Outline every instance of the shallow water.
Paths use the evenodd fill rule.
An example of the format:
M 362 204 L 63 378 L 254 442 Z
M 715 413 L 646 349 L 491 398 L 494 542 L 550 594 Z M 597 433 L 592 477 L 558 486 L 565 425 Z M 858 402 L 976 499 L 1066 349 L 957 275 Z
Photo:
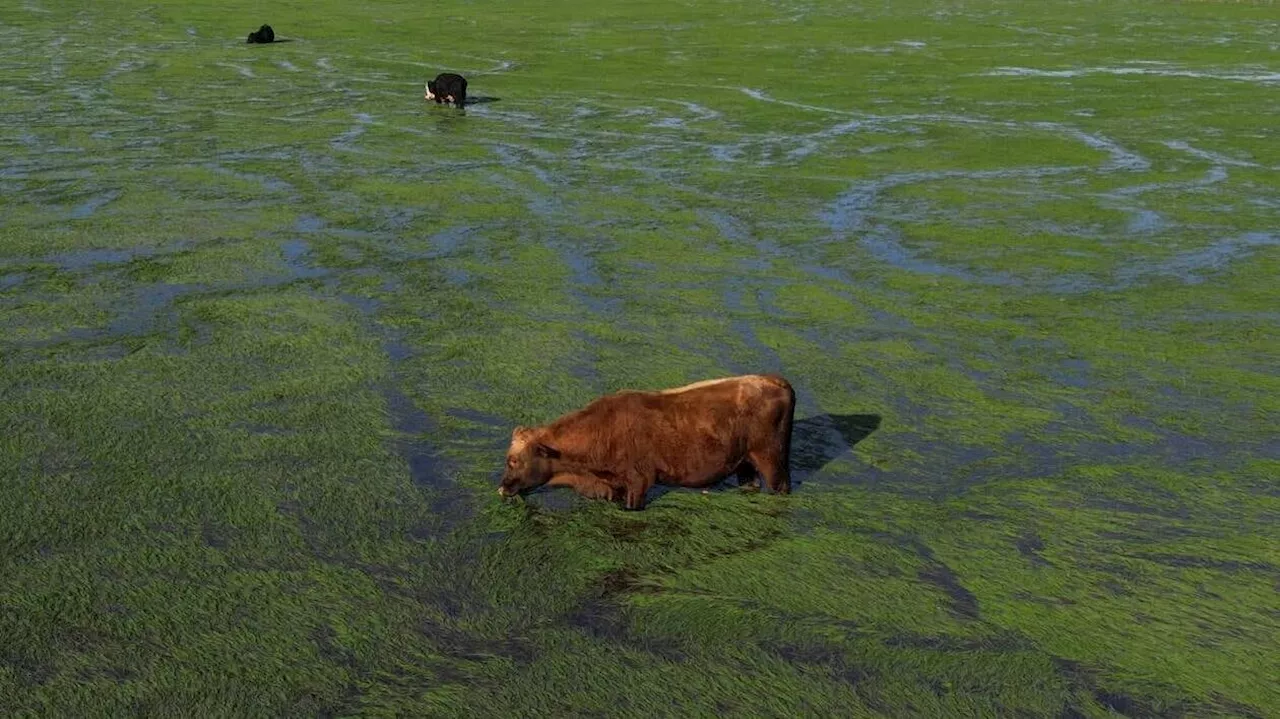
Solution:
M 446 3 L 430 18 L 389 3 L 354 9 L 335 3 L 278 26 L 293 42 L 249 47 L 219 11 L 143 7 L 130 1 L 89 11 L 30 2 L 0 20 L 0 355 L 0 469 L 6 577 L 54 638 L 0 622 L 21 681 L 0 670 L 0 706 L 84 709 L 69 645 L 100 647 L 141 631 L 195 677 L 213 677 L 265 645 L 263 684 L 218 706 L 164 694 L 181 684 L 146 663 L 87 651 L 88 673 L 133 672 L 92 697 L 217 713 L 349 713 L 437 708 L 447 717 L 506 713 L 662 715 L 652 685 L 704 713 L 903 712 L 907 696 L 921 715 L 1159 713 L 1264 713 L 1275 701 L 1269 615 L 1275 572 L 1272 490 L 1280 158 L 1269 121 L 1278 113 L 1269 20 L 1250 4 L 887 6 L 747 3 L 736 7 L 594 5 L 568 21 L 528 4 L 497 11 Z M 493 492 L 513 426 L 543 424 L 605 392 L 768 370 L 786 375 L 798 391 L 791 497 L 657 490 L 637 516 L 550 490 L 504 504 Z M 89 577 L 94 591 L 52 578 L 48 597 L 104 596 L 146 618 L 136 624 L 32 594 L 47 577 Z M 474 101 L 463 110 L 423 102 L 422 82 L 442 70 L 466 74 Z M 210 609 L 241 596 L 244 634 Z M 539 680 L 510 682 L 512 662 Z M 742 681 L 717 683 L 726 664 Z

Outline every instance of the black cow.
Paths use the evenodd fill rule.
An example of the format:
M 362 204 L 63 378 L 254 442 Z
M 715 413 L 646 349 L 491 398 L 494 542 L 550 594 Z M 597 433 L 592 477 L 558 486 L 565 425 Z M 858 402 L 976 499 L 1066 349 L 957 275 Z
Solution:
M 428 81 L 426 85 L 424 99 L 433 100 L 438 104 L 444 102 L 451 102 L 460 108 L 464 107 L 466 99 L 467 80 L 461 76 L 453 73 L 441 73 L 434 80 Z
M 273 43 L 275 36 L 274 32 L 270 25 L 264 24 L 257 31 L 249 33 L 246 42 L 250 44 L 257 43 Z

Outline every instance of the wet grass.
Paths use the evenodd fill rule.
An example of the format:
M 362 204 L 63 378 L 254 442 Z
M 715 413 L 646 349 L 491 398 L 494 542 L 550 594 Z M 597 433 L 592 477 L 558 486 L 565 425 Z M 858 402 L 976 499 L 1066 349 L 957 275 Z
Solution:
M 7 716 L 238 715 L 621 716 L 1280 716 L 1280 531 L 1277 341 L 1280 213 L 1274 6 L 1261 2 L 826 5 L 748 2 L 557 4 L 361 3 L 261 4 L 121 3 L 91 8 L 29 0 L 0 11 L 0 562 L 0 712 Z M 793 496 L 667 491 L 637 515 L 551 491 L 503 504 L 492 490 L 512 426 L 544 422 L 604 392 L 752 371 L 782 371 L 799 390 Z M 421 102 L 423 80 L 443 70 L 463 72 L 479 101 L 462 112 Z M 290 43 L 248 47 L 243 35 L 265 21 Z

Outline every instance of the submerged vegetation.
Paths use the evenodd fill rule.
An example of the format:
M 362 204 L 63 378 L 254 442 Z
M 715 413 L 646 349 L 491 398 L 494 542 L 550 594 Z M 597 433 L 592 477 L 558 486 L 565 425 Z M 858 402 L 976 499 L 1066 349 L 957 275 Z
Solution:
M 260 3 L 121 2 L 93 5 L 29 0 L 0 9 L 0 704 L 3 716 L 959 716 L 1280 716 L 1280 447 L 1277 443 L 1280 171 L 1274 6 L 1218 3 L 605 3 L 318 2 L 262 13 Z M 799 393 L 791 497 L 671 490 L 637 514 L 552 491 L 505 503 L 493 492 L 512 426 L 543 423 L 604 393 L 759 370 L 785 373 Z M 423 103 L 422 82 L 446 70 L 470 80 L 465 111 Z M 247 46 L 244 33 L 265 21 L 290 42 Z

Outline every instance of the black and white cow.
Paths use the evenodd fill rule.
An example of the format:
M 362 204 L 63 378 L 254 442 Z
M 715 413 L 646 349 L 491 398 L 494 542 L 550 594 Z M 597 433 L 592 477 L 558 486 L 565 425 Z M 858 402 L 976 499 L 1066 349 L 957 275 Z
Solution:
M 428 81 L 426 85 L 424 99 L 433 100 L 438 104 L 444 102 L 452 102 L 455 106 L 461 108 L 465 106 L 466 98 L 467 80 L 461 76 L 453 73 L 441 73 L 433 80 Z

